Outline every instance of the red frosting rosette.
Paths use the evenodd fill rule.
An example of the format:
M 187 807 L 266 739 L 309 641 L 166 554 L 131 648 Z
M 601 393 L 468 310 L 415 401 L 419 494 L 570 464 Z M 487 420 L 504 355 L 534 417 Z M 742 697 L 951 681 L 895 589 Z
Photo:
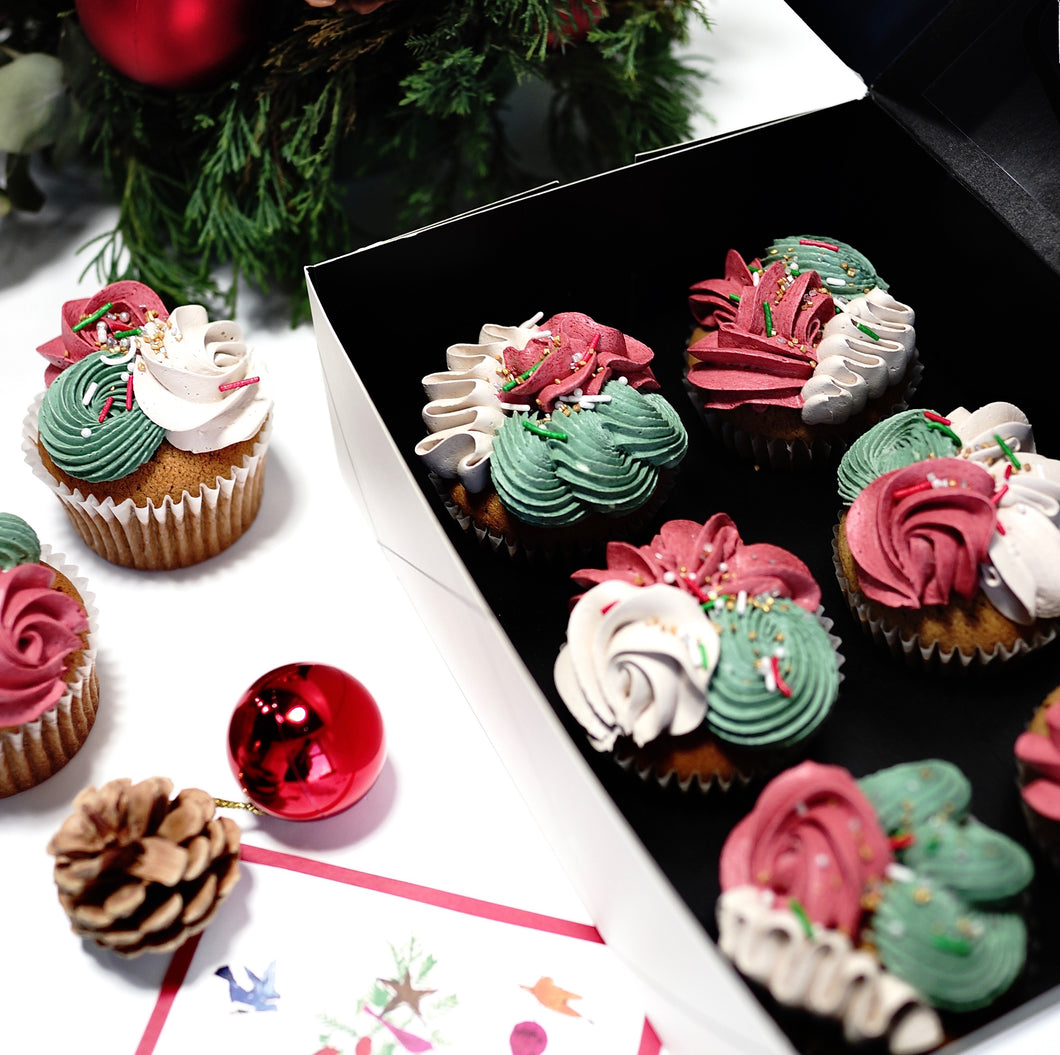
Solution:
M 722 319 L 718 328 L 692 344 L 688 350 L 692 359 L 687 380 L 704 394 L 706 408 L 729 409 L 749 402 L 796 408 L 802 407 L 802 387 L 813 374 L 816 358 L 815 351 L 825 325 L 835 314 L 834 302 L 815 271 L 806 271 L 792 279 L 783 262 L 777 261 L 760 274 L 758 283 L 742 289 L 732 319 Z
M 701 326 L 714 329 L 724 322 L 732 323 L 736 317 L 737 307 L 746 291 L 754 286 L 753 269 L 758 272 L 763 271 L 760 258 L 754 258 L 748 265 L 738 251 L 730 248 L 726 257 L 723 277 L 701 280 L 690 287 L 689 306 L 692 315 Z
M 672 520 L 665 523 L 650 544 L 638 547 L 626 542 L 612 541 L 606 547 L 607 568 L 601 569 L 583 569 L 573 573 L 572 579 L 580 585 L 588 587 L 607 580 L 618 579 L 637 586 L 665 583 L 676 586 L 702 600 L 720 595 L 745 593 L 751 597 L 765 594 L 787 597 L 810 612 L 816 612 L 820 604 L 821 591 L 808 566 L 788 550 L 768 543 L 744 544 L 735 524 L 727 514 L 717 513 L 704 524 L 689 520 Z
M 1038 814 L 1055 822 L 1060 822 L 1060 701 L 1047 707 L 1044 715 L 1045 735 L 1027 730 L 1017 738 L 1014 749 L 1017 760 L 1025 767 L 1030 779 L 1021 787 L 1021 795 L 1028 806 Z
M 853 938 L 858 932 L 863 911 L 862 896 L 870 885 L 882 879 L 893 858 L 888 838 L 880 827 L 874 809 L 849 772 L 842 767 L 806 761 L 786 771 L 766 785 L 752 811 L 735 826 L 721 850 L 720 879 L 722 890 L 750 884 L 772 891 L 790 905 L 798 904 L 811 921 L 827 928 L 840 930 Z
M 0 573 L 0 682 L 4 703 L 0 716 L 0 726 L 17 726 L 33 720 L 60 700 L 65 690 L 64 675 L 67 655 L 84 645 L 79 633 L 88 628 L 87 615 L 74 599 L 53 589 L 54 571 L 40 564 L 22 564 Z
M 507 403 L 528 405 L 549 414 L 560 397 L 570 397 L 576 393 L 592 396 L 599 395 L 606 382 L 622 377 L 635 389 L 655 390 L 660 387 L 649 366 L 654 353 L 648 346 L 612 327 L 600 325 L 583 313 L 568 312 L 556 314 L 541 324 L 542 334 L 531 338 L 522 350 L 510 346 L 503 351 L 504 362 L 509 374 L 519 382 L 503 394 Z
M 156 293 L 144 284 L 129 279 L 111 284 L 89 298 L 69 300 L 61 308 L 62 330 L 60 335 L 39 346 L 36 350 L 49 361 L 45 374 L 45 383 L 49 386 L 60 371 L 99 349 L 106 342 L 100 340 L 97 326 L 102 323 L 109 334 L 118 334 L 141 327 L 148 319 L 149 315 L 163 320 L 168 318 L 168 311 Z
M 948 605 L 953 594 L 969 600 L 979 591 L 979 565 L 984 562 L 997 521 L 993 477 L 981 466 L 963 459 L 934 458 L 883 474 L 860 492 L 847 514 L 845 532 L 857 568 L 860 589 L 868 598 L 889 607 L 919 608 L 925 605 Z

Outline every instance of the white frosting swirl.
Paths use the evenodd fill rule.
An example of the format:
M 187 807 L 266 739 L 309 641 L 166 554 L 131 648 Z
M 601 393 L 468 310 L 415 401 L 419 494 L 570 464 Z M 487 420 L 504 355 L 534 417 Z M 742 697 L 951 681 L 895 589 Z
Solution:
M 609 750 L 619 736 L 630 736 L 641 746 L 665 732 L 680 736 L 699 727 L 707 712 L 706 688 L 719 656 L 718 633 L 693 596 L 662 583 L 640 588 L 614 579 L 597 585 L 582 596 L 569 615 L 566 645 L 559 651 L 554 670 L 555 683 L 564 703 L 583 727 L 597 750 Z
M 471 493 L 481 492 L 490 482 L 489 458 L 492 452 L 494 435 L 506 416 L 501 404 L 503 354 L 507 346 L 523 350 L 531 338 L 543 334 L 535 324 L 542 315 L 538 314 L 516 328 L 488 324 L 482 327 L 477 344 L 458 343 L 451 346 L 446 351 L 447 370 L 428 375 L 421 380 L 429 400 L 423 411 L 423 420 L 430 434 L 416 445 L 415 450 L 431 471 L 446 479 L 458 478 Z
M 825 325 L 822 339 L 816 350 L 817 360 L 813 375 L 803 387 L 802 420 L 808 424 L 826 424 L 842 422 L 861 411 L 870 399 L 877 398 L 903 377 L 916 352 L 915 317 L 913 310 L 876 286 L 867 293 L 847 301 L 840 312 Z
M 1060 617 L 1060 461 L 1024 452 L 1019 457 L 1021 468 L 1012 472 L 997 504 L 1000 529 L 992 536 L 988 552 L 988 562 L 982 566 L 980 580 L 983 591 L 992 605 L 1013 622 L 1026 625 L 1038 620 Z
M 138 354 L 132 373 L 135 399 L 147 417 L 167 430 L 166 439 L 176 448 L 196 454 L 211 451 L 252 438 L 259 431 L 272 407 L 271 388 L 265 367 L 256 360 L 253 349 L 245 343 L 239 325 L 229 320 L 210 322 L 205 309 L 197 304 L 177 307 L 167 320 L 147 323 L 135 343 Z M 243 385 L 238 384 L 255 377 L 259 380 Z
M 855 949 L 844 933 L 814 925 L 810 935 L 792 910 L 772 908 L 773 893 L 753 886 L 738 886 L 721 893 L 716 910 L 719 927 L 719 947 L 744 975 L 765 986 L 780 1003 L 841 1021 L 847 1042 L 856 1043 L 885 1037 L 893 1055 L 910 1055 L 931 1050 L 942 1043 L 944 1036 L 938 1015 L 909 984 L 884 969 L 879 960 L 867 951 Z
M 971 412 L 960 406 L 947 415 L 952 429 L 962 441 L 961 456 L 980 465 L 993 476 L 999 495 L 997 501 L 999 530 L 992 535 L 987 560 L 980 569 L 980 584 L 989 602 L 1007 618 L 1024 626 L 1039 620 L 1060 617 L 1060 461 L 1037 454 L 1031 424 L 1023 411 L 1011 403 L 996 401 Z M 1010 454 L 1020 466 L 1016 469 Z

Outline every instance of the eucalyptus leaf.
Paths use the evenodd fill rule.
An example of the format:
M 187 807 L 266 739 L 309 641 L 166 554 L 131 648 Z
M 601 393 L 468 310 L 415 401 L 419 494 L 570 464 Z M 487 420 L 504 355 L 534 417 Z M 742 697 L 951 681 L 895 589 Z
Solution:
M 13 154 L 29 154 L 52 144 L 60 124 L 66 98 L 62 64 L 57 57 L 35 52 L 19 55 L 12 61 L 0 67 L 0 150 Z

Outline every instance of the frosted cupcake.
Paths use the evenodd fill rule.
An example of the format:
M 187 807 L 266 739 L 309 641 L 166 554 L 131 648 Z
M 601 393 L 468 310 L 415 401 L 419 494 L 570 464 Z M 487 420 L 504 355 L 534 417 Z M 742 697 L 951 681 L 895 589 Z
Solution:
M 257 515 L 262 495 L 272 407 L 271 388 L 267 373 L 233 321 L 210 322 L 202 306 L 180 306 L 168 318 L 153 317 L 131 331 L 100 330 L 100 347 L 60 372 L 33 406 L 23 427 L 26 461 L 57 496 L 78 533 L 92 550 L 113 563 L 140 569 L 171 569 L 191 565 L 222 552 L 245 532 Z
M 687 447 L 687 436 L 677 414 L 662 396 L 649 364 L 654 354 L 645 344 L 581 313 L 558 313 L 539 327 L 539 315 L 517 327 L 484 325 L 477 344 L 456 344 L 447 349 L 447 370 L 422 378 L 428 400 L 422 416 L 430 434 L 415 447 L 456 521 L 498 549 L 511 553 L 579 546 L 632 530 L 662 504 Z
M 83 581 L 61 556 L 41 546 L 33 529 L 19 517 L 5 513 L 0 514 L 0 798 L 34 787 L 63 767 L 85 742 L 94 722 L 98 704 L 98 684 L 95 666 L 93 598 Z
M 972 412 L 960 408 L 945 417 L 929 410 L 907 410 L 861 437 L 842 458 L 838 471 L 839 495 L 850 506 L 841 513 L 835 539 L 836 570 L 848 604 L 867 633 L 898 656 L 916 664 L 940 665 L 956 669 L 1008 660 L 1048 643 L 1056 636 L 1060 605 L 1060 463 L 1036 453 L 1030 423 L 1017 407 L 999 401 Z
M 781 1003 L 841 1022 L 847 1042 L 883 1042 L 894 1054 L 926 1052 L 939 1046 L 959 1025 L 960 1015 L 991 1005 L 1010 988 L 1024 968 L 1028 934 L 1015 902 L 1034 876 L 1031 858 L 1020 845 L 977 821 L 969 812 L 971 787 L 959 769 L 948 762 L 932 759 L 894 766 L 857 781 L 842 767 L 803 762 L 768 783 L 751 813 L 737 824 L 723 846 L 720 861 L 719 946 L 741 972 L 767 989 Z
M 818 618 L 788 598 L 740 595 L 721 597 L 706 610 L 698 598 L 671 585 L 656 583 L 641 587 L 615 579 L 603 581 L 583 594 L 570 611 L 566 637 L 553 668 L 558 693 L 597 751 L 613 753 L 617 761 L 647 779 L 705 790 L 751 780 L 806 744 L 827 717 L 837 697 L 840 682 L 838 644 Z
M 686 384 L 693 400 L 713 433 L 739 455 L 760 464 L 781 468 L 798 467 L 838 456 L 858 434 L 905 405 L 920 377 L 913 309 L 894 298 L 869 261 L 854 248 L 836 239 L 802 236 L 780 240 L 748 263 L 735 249 L 727 253 L 724 276 L 695 283 L 689 291 L 689 307 L 696 324 L 686 355 Z
M 1023 812 L 1031 835 L 1056 867 L 1060 869 L 1060 687 L 1049 694 L 1034 714 L 1026 730 L 1017 739 L 1014 746 Z

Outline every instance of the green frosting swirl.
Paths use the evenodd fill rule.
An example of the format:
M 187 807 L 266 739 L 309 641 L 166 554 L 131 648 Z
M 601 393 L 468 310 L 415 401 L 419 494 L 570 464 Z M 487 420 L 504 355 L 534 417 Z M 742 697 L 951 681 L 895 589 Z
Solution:
M 41 551 L 38 537 L 32 527 L 20 517 L 9 513 L 0 513 L 0 569 L 7 570 L 22 564 L 35 564 L 40 562 Z
M 765 251 L 762 260 L 765 267 L 779 259 L 800 272 L 814 270 L 819 274 L 826 287 L 833 296 L 848 298 L 863 294 L 875 287 L 886 290 L 889 284 L 882 280 L 869 260 L 849 244 L 827 236 L 811 235 L 794 235 L 775 240 Z M 807 242 L 819 242 L 836 248 L 807 244 Z
M 963 900 L 942 886 L 916 875 L 908 879 L 886 883 L 873 918 L 871 938 L 885 967 L 920 991 L 936 1008 L 957 1011 L 968 1011 L 987 1006 L 1008 989 L 1022 969 L 1026 954 L 1027 935 L 1022 919 L 1014 913 L 988 913 L 969 908 Z
M 889 834 L 909 830 L 939 815 L 960 819 L 966 815 L 971 798 L 971 784 L 956 765 L 939 759 L 931 759 L 923 761 L 903 763 L 881 770 L 858 781 L 860 787 L 874 807 L 881 827 Z
M 152 457 L 166 435 L 165 429 L 151 421 L 135 403 L 129 411 L 125 409 L 126 384 L 121 375 L 134 364 L 112 365 L 104 362 L 101 355 L 92 354 L 61 372 L 46 391 L 37 417 L 40 441 L 56 465 L 75 478 L 92 483 L 117 480 L 134 471 Z M 115 399 L 103 421 L 98 421 L 109 396 Z M 96 387 L 86 406 L 83 398 L 94 382 Z
M 844 453 L 837 470 L 838 490 L 842 499 L 849 505 L 866 486 L 885 473 L 933 457 L 954 457 L 960 448 L 960 443 L 951 432 L 928 419 L 923 409 L 909 409 L 885 419 L 858 437 Z
M 687 449 L 687 436 L 675 411 L 661 396 L 640 393 L 624 383 L 610 382 L 602 392 L 612 400 L 589 409 L 543 419 L 539 414 L 516 414 L 505 420 L 495 436 L 490 464 L 493 483 L 506 509 L 525 523 L 555 528 L 575 523 L 595 512 L 616 518 L 641 508 L 656 489 L 659 470 L 677 466 Z
M 790 745 L 808 737 L 826 718 L 838 695 L 839 676 L 837 655 L 828 634 L 813 615 L 787 599 L 779 600 L 764 596 L 748 603 L 742 615 L 734 604 L 715 607 L 709 614 L 720 633 L 720 657 L 708 688 L 707 726 L 716 737 L 734 744 L 759 747 Z M 775 686 L 769 682 L 765 669 L 777 649 L 780 679 Z
M 896 765 L 861 779 L 858 784 L 873 806 L 884 832 L 897 837 L 895 855 L 901 866 L 879 890 L 880 899 L 873 916 L 871 935 L 884 966 L 918 989 L 934 1006 L 962 1012 L 986 1006 L 1010 986 L 1022 969 L 1026 953 L 1026 930 L 1018 913 L 1001 911 L 1002 904 L 1025 888 L 1034 875 L 1031 857 L 1019 844 L 968 816 L 972 785 L 955 765 L 938 759 Z

